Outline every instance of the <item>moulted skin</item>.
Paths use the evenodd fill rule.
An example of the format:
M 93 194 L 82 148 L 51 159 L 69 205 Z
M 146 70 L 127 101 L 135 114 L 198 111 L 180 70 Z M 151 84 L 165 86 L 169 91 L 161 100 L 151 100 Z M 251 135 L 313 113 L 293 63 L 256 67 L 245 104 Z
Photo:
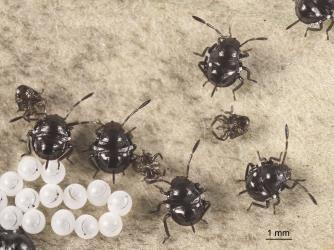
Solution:
M 216 139 L 224 141 L 228 139 L 228 138 L 233 139 L 234 139 L 245 134 L 248 130 L 250 125 L 250 119 L 246 116 L 235 114 L 233 112 L 233 106 L 232 106 L 230 111 L 226 111 L 222 114 L 216 116 L 211 124 L 212 132 Z
M 163 160 L 163 156 L 160 153 L 152 154 L 143 150 L 142 154 L 138 155 L 138 154 L 135 155 L 135 159 L 132 164 L 134 170 L 144 176 L 144 181 L 149 184 L 162 177 L 166 175 L 166 171 L 165 169 L 161 170 L 161 165 L 159 160 Z
M 29 109 L 42 102 L 43 100 L 41 93 L 39 93 L 33 89 L 25 85 L 21 85 L 17 87 L 15 96 L 15 100 L 18 106 L 18 111 L 25 111 Z
M 166 180 L 184 174 L 184 162 L 196 138 L 202 139 L 191 169 L 191 179 L 203 185 L 207 190 L 204 197 L 213 204 L 204 217 L 208 224 L 197 222 L 195 235 L 190 228 L 169 222 L 172 238 L 162 246 L 161 242 L 165 234 L 162 221 L 164 210 L 158 215 L 149 214 L 164 197 L 152 185 L 148 186 L 141 175 L 128 167 L 125 176 L 119 174 L 111 190 L 126 190 L 133 199 L 133 210 L 122 218 L 124 226 L 119 237 L 107 238 L 100 234 L 92 240 L 82 240 L 74 233 L 65 237 L 55 236 L 49 223 L 55 210 L 42 208 L 47 220 L 46 229 L 40 234 L 31 236 L 38 250 L 145 249 L 240 249 L 244 250 L 271 249 L 333 249 L 334 188 L 333 95 L 334 40 L 327 41 L 325 32 L 311 33 L 304 39 L 305 25 L 301 24 L 286 32 L 285 27 L 296 20 L 294 1 L 234 0 L 209 1 L 197 0 L 88 1 L 31 1 L 0 1 L 0 97 L 1 101 L 0 130 L 1 173 L 16 169 L 22 153 L 26 152 L 26 144 L 18 142 L 33 125 L 23 121 L 8 124 L 18 110 L 14 97 L 16 87 L 24 82 L 38 91 L 44 90 L 43 96 L 48 100 L 48 110 L 61 115 L 80 97 L 93 90 L 95 95 L 76 109 L 68 121 L 122 120 L 136 105 L 137 101 L 152 98 L 152 103 L 127 122 L 126 128 L 135 127 L 133 142 L 138 146 L 136 152 L 161 152 L 164 157 L 160 167 L 166 168 Z M 257 163 L 256 149 L 264 156 L 278 155 L 284 142 L 281 129 L 287 122 L 291 131 L 290 149 L 287 161 L 295 176 L 305 178 L 307 187 L 318 200 L 319 205 L 315 207 L 300 187 L 293 191 L 284 190 L 278 213 L 274 216 L 271 209 L 253 209 L 247 213 L 251 198 L 236 196 L 243 186 L 234 181 L 244 177 L 246 165 L 250 162 Z M 216 26 L 226 35 L 230 24 L 233 35 L 241 40 L 256 36 L 267 36 L 269 41 L 249 43 L 244 49 L 252 49 L 251 56 L 242 60 L 251 70 L 258 83 L 246 83 L 237 93 L 236 103 L 229 88 L 216 91 L 214 98 L 210 98 L 210 83 L 205 89 L 200 85 L 206 80 L 197 65 L 200 58 L 192 54 L 218 41 L 215 32 L 193 20 L 191 15 L 198 15 Z M 72 183 L 89 184 L 95 171 L 88 160 L 89 152 L 83 152 L 95 139 L 95 125 L 82 125 L 72 130 L 72 139 L 75 150 L 71 157 L 74 165 L 63 160 L 66 170 L 66 179 L 59 185 L 63 188 Z M 245 135 L 223 143 L 214 138 L 210 130 L 211 119 L 233 103 L 236 112 L 251 117 L 251 127 Z M 290 230 L 293 240 L 288 242 L 265 241 L 269 230 Z M 74 212 L 76 217 L 86 213 L 98 218 L 107 211 L 105 207 L 95 207 L 87 204 L 84 208 Z M 97 177 L 112 184 L 112 175 L 100 172 Z M 43 180 L 24 184 L 39 191 Z
M 41 95 L 43 91 L 40 93 L 28 86 L 24 85 L 20 85 L 16 88 L 15 97 L 15 101 L 18 107 L 18 112 L 23 112 L 23 114 L 14 118 L 11 119 L 10 122 L 14 122 L 23 119 L 26 121 L 32 121 L 37 120 L 45 114 L 46 110 L 46 101 Z

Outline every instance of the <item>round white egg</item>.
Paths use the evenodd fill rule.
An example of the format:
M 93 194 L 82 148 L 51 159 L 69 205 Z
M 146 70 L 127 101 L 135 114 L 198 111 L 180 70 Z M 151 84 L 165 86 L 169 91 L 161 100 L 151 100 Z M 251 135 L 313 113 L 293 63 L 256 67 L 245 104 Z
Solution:
M 16 195 L 15 200 L 15 205 L 19 208 L 24 212 L 28 211 L 28 210 L 33 208 L 37 208 L 39 205 L 40 200 L 39 199 L 39 195 L 34 189 L 30 188 L 24 188 Z
M 63 197 L 64 203 L 68 208 L 73 209 L 79 209 L 83 207 L 86 204 L 87 200 L 87 192 L 85 188 L 82 185 L 78 184 L 71 184 L 64 189 L 64 193 Z
M 91 239 L 95 237 L 98 233 L 99 232 L 99 228 L 97 220 L 92 216 L 90 215 L 84 214 L 77 218 L 76 222 L 75 223 L 75 231 L 78 236 L 83 239 Z
M 28 181 L 34 181 L 38 179 L 40 177 L 42 166 L 41 162 L 35 157 L 31 156 L 23 156 L 20 161 L 18 165 L 18 170 L 17 168 L 18 173 L 22 178 L 23 180 Z
M 128 214 L 132 207 L 132 199 L 130 195 L 127 192 L 123 191 L 116 191 L 112 193 L 108 199 L 108 208 L 110 212 L 114 212 L 119 214 L 121 216 Z
M 19 228 L 21 226 L 23 215 L 22 211 L 18 208 L 14 206 L 9 206 L 5 208 L 0 212 L 0 224 L 4 229 L 9 230 L 15 230 Z
M 61 188 L 57 185 L 53 184 L 45 184 L 41 189 L 39 193 L 40 200 L 43 206 L 47 207 L 48 208 L 54 208 L 58 206 L 62 203 L 63 197 L 63 192 Z
M 74 229 L 75 222 L 75 218 L 72 212 L 66 209 L 62 209 L 58 211 L 52 216 L 51 222 L 51 226 L 53 230 L 57 235 L 64 236 L 71 234 Z
M 87 190 L 87 196 L 90 203 L 96 206 L 102 206 L 106 205 L 109 195 L 110 197 L 111 191 L 109 184 L 104 181 L 100 180 L 94 180 L 88 185 Z
M 53 160 L 55 161 L 49 161 L 48 167 L 46 170 L 46 164 L 44 164 L 41 172 L 41 176 L 44 182 L 50 184 L 58 184 L 62 181 L 64 180 L 66 173 L 64 165 L 60 162 L 59 161 L 59 166 L 57 160 Z
M 22 222 L 22 226 L 25 232 L 29 233 L 30 234 L 37 234 L 41 232 L 42 232 L 45 227 L 46 223 L 45 215 L 40 211 L 36 209 L 30 209 L 30 210 L 26 212 L 23 216 Z
M 109 212 L 104 214 L 99 218 L 99 229 L 101 233 L 102 234 L 107 237 L 113 237 L 119 235 L 122 230 L 123 225 L 121 217 L 117 214 Z
M 4 191 L 0 190 L 0 211 L 2 211 L 6 206 L 7 208 L 8 203 L 8 199 L 7 196 Z
M 15 196 L 23 187 L 23 181 L 21 176 L 16 172 L 12 171 L 9 171 L 5 173 L 0 177 L 0 189 L 4 191 L 5 192 L 7 196 Z

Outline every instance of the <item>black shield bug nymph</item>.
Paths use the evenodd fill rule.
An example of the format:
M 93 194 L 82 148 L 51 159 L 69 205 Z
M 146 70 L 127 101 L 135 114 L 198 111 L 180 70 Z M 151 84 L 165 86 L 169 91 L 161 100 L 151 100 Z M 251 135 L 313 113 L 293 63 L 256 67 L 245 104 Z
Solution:
M 210 202 L 205 200 L 203 197 L 203 193 L 205 192 L 204 188 L 200 187 L 200 184 L 192 182 L 188 177 L 189 175 L 190 164 L 193 156 L 201 140 L 198 140 L 194 146 L 187 165 L 186 172 L 186 176 L 177 176 L 170 182 L 163 179 L 156 180 L 155 182 L 163 182 L 167 183 L 171 186 L 168 191 L 164 191 L 162 187 L 156 186 L 160 191 L 163 195 L 167 196 L 167 199 L 163 201 L 158 205 L 156 210 L 151 212 L 155 213 L 160 211 L 162 205 L 165 205 L 168 210 L 163 219 L 164 227 L 166 235 L 164 239 L 163 243 L 170 238 L 169 230 L 167 224 L 167 219 L 171 217 L 176 223 L 182 226 L 191 226 L 194 233 L 195 233 L 194 225 L 200 221 L 205 214 L 210 206 Z
M 89 123 L 87 122 L 75 122 L 67 123 L 66 120 L 76 106 L 78 106 L 80 103 L 93 95 L 93 92 L 83 97 L 79 102 L 75 103 L 65 117 L 62 117 L 56 114 L 49 115 L 45 113 L 42 118 L 38 119 L 33 129 L 28 131 L 27 136 L 27 143 L 28 151 L 25 155 L 29 155 L 32 153 L 31 146 L 33 150 L 41 159 L 46 160 L 46 169 L 50 160 L 58 160 L 58 162 L 64 159 L 68 159 L 71 154 L 73 150 L 71 139 L 71 131 L 75 125 Z
M 299 22 L 303 22 L 305 24 L 314 26 L 316 25 L 319 27 L 307 27 L 306 31 L 304 36 L 306 37 L 308 31 L 321 31 L 323 28 L 323 24 L 325 20 L 330 20 L 330 24 L 326 30 L 327 40 L 329 40 L 329 31 L 333 28 L 334 22 L 333 12 L 334 6 L 334 0 L 295 0 L 295 12 L 298 18 L 298 20 L 293 23 L 286 28 L 288 30 Z
M 130 114 L 126 118 L 121 124 L 117 122 L 112 121 L 105 124 L 98 122 L 101 126 L 96 130 L 96 137 L 95 141 L 88 150 L 90 154 L 89 158 L 96 170 L 94 177 L 95 178 L 96 174 L 101 170 L 105 172 L 113 174 L 113 183 L 115 183 L 115 174 L 122 173 L 124 174 L 125 169 L 135 160 L 134 152 L 136 148 L 136 145 L 132 143 L 131 137 L 132 139 L 131 133 L 135 128 L 132 129 L 126 132 L 124 129 L 125 124 L 129 119 L 132 116 L 138 111 L 146 106 L 152 100 L 147 100 Z
M 216 139 L 224 141 L 228 139 L 228 138 L 233 139 L 242 135 L 245 134 L 248 130 L 250 122 L 249 118 L 246 116 L 238 115 L 233 113 L 233 106 L 231 106 L 231 111 L 225 111 L 224 114 L 219 115 L 215 117 L 211 125 L 212 130 L 212 134 L 214 135 Z
M 313 202 L 313 203 L 317 205 L 317 202 L 311 193 L 300 182 L 306 181 L 303 179 L 291 179 L 291 170 L 285 163 L 287 153 L 288 145 L 288 140 L 289 134 L 288 127 L 286 124 L 285 128 L 286 144 L 284 153 L 282 159 L 282 152 L 279 158 L 271 157 L 267 160 L 266 158 L 260 156 L 259 152 L 257 152 L 260 162 L 259 166 L 252 163 L 248 163 L 245 175 L 245 180 L 239 180 L 241 181 L 245 181 L 246 185 L 246 189 L 238 194 L 248 193 L 256 202 L 252 202 L 246 211 L 249 211 L 252 206 L 256 206 L 262 208 L 268 208 L 271 200 L 276 200 L 273 204 L 274 214 L 276 213 L 275 208 L 280 203 L 280 199 L 279 194 L 285 189 L 293 189 L 298 185 L 307 193 Z M 257 203 L 258 202 L 265 202 L 265 205 Z M 291 181 L 293 185 L 287 185 Z
M 7 230 L 3 229 L 0 225 L 0 249 L 9 250 L 36 250 L 35 246 L 33 242 L 21 227 L 17 230 Z
M 205 58 L 204 60 L 199 62 L 198 66 L 207 79 L 203 86 L 204 87 L 208 81 L 214 85 L 211 98 L 219 87 L 228 87 L 235 83 L 237 79 L 241 82 L 232 90 L 234 99 L 235 101 L 235 92 L 244 84 L 244 80 L 241 74 L 242 71 L 246 71 L 248 81 L 257 82 L 250 78 L 251 74 L 250 70 L 242 64 L 241 59 L 249 56 L 248 51 L 241 51 L 241 47 L 250 41 L 259 40 L 268 40 L 264 37 L 252 38 L 240 43 L 237 39 L 232 37 L 231 28 L 229 31 L 229 36 L 225 36 L 216 28 L 199 17 L 193 16 L 194 19 L 206 25 L 217 32 L 219 36 L 218 41 L 210 47 L 206 47 L 201 54 L 195 52 L 195 54 Z
M 46 101 L 42 96 L 43 91 L 39 93 L 35 90 L 25 85 L 21 85 L 17 87 L 15 95 L 15 99 L 16 103 L 18 106 L 18 112 L 24 112 L 22 116 L 19 116 L 10 120 L 10 122 L 14 122 L 23 118 L 24 120 L 29 122 L 32 121 L 38 120 L 40 116 L 45 114 L 46 110 Z

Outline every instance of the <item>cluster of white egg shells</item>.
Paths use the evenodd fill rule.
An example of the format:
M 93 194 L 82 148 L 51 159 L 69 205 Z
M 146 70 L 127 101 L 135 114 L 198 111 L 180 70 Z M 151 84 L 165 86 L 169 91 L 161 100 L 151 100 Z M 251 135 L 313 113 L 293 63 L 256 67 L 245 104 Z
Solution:
M 39 160 L 32 156 L 24 156 L 19 163 L 17 172 L 11 171 L 4 173 L 0 178 L 0 224 L 4 229 L 11 230 L 16 230 L 21 226 L 27 233 L 36 234 L 42 232 L 46 224 L 46 220 L 45 216 L 38 208 L 40 203 L 47 208 L 54 208 L 59 206 L 63 202 L 68 209 L 61 209 L 54 213 L 51 220 L 51 226 L 54 232 L 58 235 L 63 236 L 71 234 L 74 230 L 78 236 L 84 239 L 90 239 L 95 237 L 100 232 L 103 236 L 112 237 L 117 235 L 121 232 L 123 225 L 121 217 L 125 215 L 131 210 L 132 204 L 132 200 L 130 195 L 124 191 L 116 191 L 112 193 L 109 184 L 101 180 L 95 180 L 90 183 L 87 188 L 79 184 L 71 184 L 63 190 L 58 184 L 65 178 L 65 167 L 61 162 L 59 167 L 57 161 L 50 161 L 47 169 L 41 164 Z M 70 209 L 80 209 L 86 204 L 87 200 L 94 206 L 103 206 L 107 205 L 109 212 L 103 214 L 98 221 L 93 216 L 86 214 L 80 216 L 76 219 Z M 23 181 L 31 182 L 36 180 L 41 176 L 46 184 L 40 189 L 39 193 L 31 188 L 23 188 Z M 15 206 L 8 205 L 8 196 L 15 196 Z

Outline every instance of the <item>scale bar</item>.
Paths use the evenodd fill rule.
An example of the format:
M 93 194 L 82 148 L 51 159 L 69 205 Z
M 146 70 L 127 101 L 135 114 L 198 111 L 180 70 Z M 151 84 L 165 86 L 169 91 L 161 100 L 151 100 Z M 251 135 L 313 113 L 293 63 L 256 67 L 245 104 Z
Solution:
M 268 238 L 265 240 L 292 240 L 292 238 Z

